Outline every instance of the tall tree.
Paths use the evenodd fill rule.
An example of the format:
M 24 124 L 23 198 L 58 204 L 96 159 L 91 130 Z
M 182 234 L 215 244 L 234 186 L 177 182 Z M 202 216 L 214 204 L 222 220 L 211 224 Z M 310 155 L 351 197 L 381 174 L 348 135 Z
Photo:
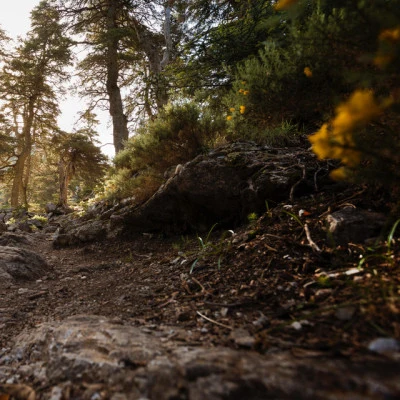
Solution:
M 1 77 L 2 89 L 2 97 L 6 114 L 13 122 L 16 144 L 14 171 L 11 193 L 11 205 L 15 207 L 23 203 L 27 206 L 27 189 L 29 182 L 29 160 L 42 124 L 56 127 L 56 117 L 59 113 L 56 98 L 56 90 L 66 78 L 65 66 L 69 64 L 71 57 L 70 47 L 71 43 L 65 35 L 64 29 L 60 22 L 58 11 L 44 0 L 31 12 L 31 29 L 26 38 L 17 48 L 13 57 L 8 59 L 5 63 Z
M 133 88 L 126 88 L 134 80 L 137 85 L 133 91 L 133 98 L 143 98 L 142 104 L 148 115 L 152 118 L 154 109 L 149 98 L 149 93 L 153 93 L 153 101 L 157 108 L 163 107 L 168 101 L 166 86 L 161 76 L 161 72 L 171 59 L 171 44 L 170 25 L 172 0 L 168 1 L 163 4 L 159 1 L 151 2 L 144 0 L 131 1 L 123 0 L 71 0 L 67 1 L 58 1 L 60 11 L 68 21 L 73 32 L 78 35 L 80 42 L 86 46 L 87 55 L 79 65 L 82 86 L 86 95 L 92 98 L 94 103 L 101 103 L 107 96 L 108 108 L 112 121 L 114 146 L 117 153 L 124 148 L 124 143 L 129 137 L 127 108 L 124 104 L 122 92 L 128 93 Z M 142 79 L 140 83 L 137 78 L 139 75 Z M 153 90 L 148 90 L 150 84 Z
M 94 184 L 103 176 L 106 166 L 106 156 L 102 154 L 100 148 L 96 146 L 86 134 L 82 130 L 72 134 L 61 133 L 54 137 L 53 143 L 59 156 L 58 166 L 59 182 L 59 196 L 58 205 L 68 209 L 68 197 L 69 185 L 73 177 L 77 176 L 82 180 Z

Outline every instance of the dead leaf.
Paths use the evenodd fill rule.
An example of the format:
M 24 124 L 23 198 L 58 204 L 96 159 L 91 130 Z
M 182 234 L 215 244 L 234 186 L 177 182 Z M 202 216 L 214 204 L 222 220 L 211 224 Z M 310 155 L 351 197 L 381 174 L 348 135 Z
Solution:
M 2 392 L 5 394 L 1 394 L 0 400 L 9 400 L 11 395 L 16 400 L 36 400 L 36 394 L 34 390 L 30 387 L 26 385 L 18 384 L 2 384 L 0 387 L 0 392 Z

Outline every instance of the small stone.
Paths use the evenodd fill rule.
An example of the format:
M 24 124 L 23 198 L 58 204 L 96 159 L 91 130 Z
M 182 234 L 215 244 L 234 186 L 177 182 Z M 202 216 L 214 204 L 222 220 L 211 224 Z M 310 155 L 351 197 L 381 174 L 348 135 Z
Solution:
M 392 353 L 400 351 L 400 342 L 397 340 L 393 338 L 377 338 L 370 342 L 368 346 L 368 349 L 379 354 L 391 355 Z
M 256 341 L 254 337 L 250 335 L 250 334 L 247 330 L 243 329 L 235 329 L 230 333 L 229 338 L 235 342 L 235 344 L 241 347 L 250 348 L 254 347 Z
M 221 307 L 220 313 L 222 317 L 226 317 L 229 311 L 229 308 L 225 307 L 223 307 L 222 309 Z
M 62 400 L 63 398 L 63 392 L 62 388 L 56 386 L 52 388 L 50 396 L 50 400 Z
M 350 306 L 348 307 L 342 307 L 338 309 L 337 309 L 335 314 L 336 318 L 342 321 L 350 321 L 356 311 L 356 307 L 352 307 Z
M 300 322 L 296 321 L 294 322 L 290 325 L 290 326 L 296 330 L 301 330 L 302 328 L 302 324 Z
M 331 295 L 333 291 L 333 289 L 327 288 L 325 289 L 320 289 L 315 292 L 315 298 L 319 300 L 321 300 L 325 299 Z
M 30 289 L 24 288 L 19 288 L 18 290 L 18 294 L 24 294 L 30 291 L 28 290 Z
M 253 325 L 257 327 L 258 328 L 263 328 L 267 326 L 268 326 L 269 322 L 268 318 L 263 314 L 261 312 L 261 315 L 257 320 L 253 321 Z

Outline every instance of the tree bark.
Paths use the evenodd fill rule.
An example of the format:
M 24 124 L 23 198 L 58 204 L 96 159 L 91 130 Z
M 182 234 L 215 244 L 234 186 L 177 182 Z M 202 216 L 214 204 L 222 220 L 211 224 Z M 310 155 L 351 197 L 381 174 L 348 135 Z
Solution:
M 68 208 L 68 188 L 71 177 L 71 170 L 72 170 L 70 162 L 66 162 L 63 158 L 61 158 L 58 165 L 59 175 L 59 198 L 58 205 L 66 209 Z
M 107 31 L 108 35 L 107 46 L 107 79 L 106 86 L 109 99 L 109 112 L 111 116 L 113 125 L 113 140 L 116 154 L 117 153 L 124 149 L 124 142 L 128 139 L 129 135 L 127 124 L 127 118 L 123 111 L 123 107 L 121 93 L 118 83 L 119 74 L 118 55 L 118 46 L 119 40 L 116 34 L 117 22 L 116 24 L 117 9 L 115 0 L 110 0 L 107 13 Z
M 29 100 L 27 109 L 23 119 L 23 130 L 19 139 L 20 153 L 17 157 L 17 160 L 14 166 L 14 175 L 11 193 L 11 207 L 18 207 L 21 203 L 21 196 L 24 190 L 24 182 L 26 163 L 31 153 L 32 147 L 32 140 L 31 133 L 34 117 L 34 105 L 36 100 L 33 95 Z

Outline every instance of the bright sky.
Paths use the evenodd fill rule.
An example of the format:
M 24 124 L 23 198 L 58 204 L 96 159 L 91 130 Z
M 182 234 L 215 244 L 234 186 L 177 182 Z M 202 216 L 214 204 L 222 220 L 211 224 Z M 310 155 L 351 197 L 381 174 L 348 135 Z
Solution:
M 13 38 L 17 38 L 17 36 L 24 36 L 30 27 L 30 13 L 33 8 L 39 4 L 40 0 L 15 0 L 11 1 L 7 1 L 7 5 L 3 5 L 0 15 L 0 25 L 7 34 Z M 58 121 L 61 128 L 66 131 L 72 131 L 75 122 L 77 118 L 77 113 L 84 110 L 84 103 L 78 98 L 70 96 L 59 104 L 62 114 Z M 101 122 L 98 128 L 101 144 L 112 143 L 112 130 L 108 122 L 108 116 L 105 112 L 96 111 Z M 104 145 L 101 150 L 108 156 L 113 157 L 114 153 L 114 149 L 112 145 Z

